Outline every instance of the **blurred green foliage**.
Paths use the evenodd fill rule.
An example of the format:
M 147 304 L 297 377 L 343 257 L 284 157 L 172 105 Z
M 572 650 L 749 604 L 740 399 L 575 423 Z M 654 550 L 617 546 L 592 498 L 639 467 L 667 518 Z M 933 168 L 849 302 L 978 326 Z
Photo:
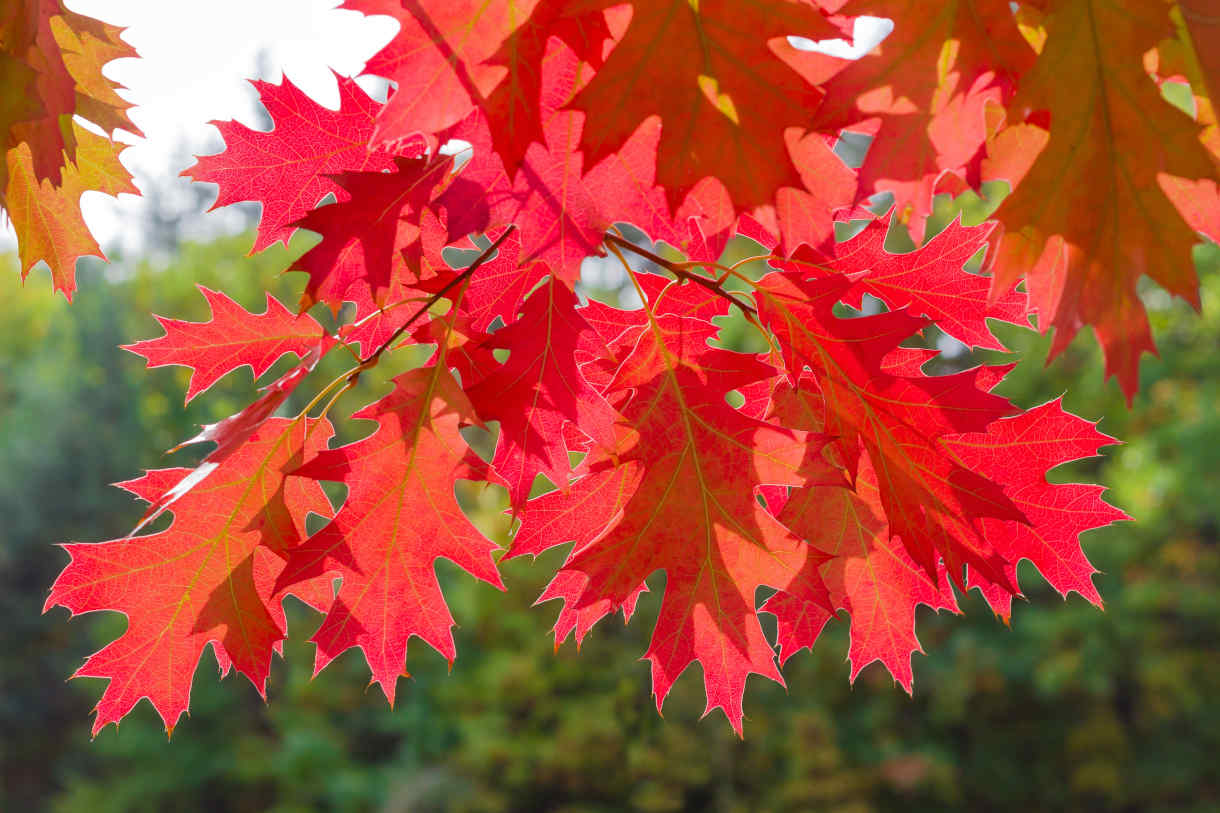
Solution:
M 874 664 L 851 686 L 847 679 L 845 623 L 832 624 L 812 654 L 800 653 L 786 667 L 787 688 L 755 679 L 746 693 L 746 738 L 739 742 L 718 713 L 702 721 L 702 685 L 693 672 L 678 682 L 661 719 L 654 710 L 643 654 L 665 580 L 656 575 L 630 627 L 607 618 L 578 651 L 571 643 L 554 653 L 548 629 L 555 606 L 529 607 L 563 554 L 506 564 L 504 595 L 442 563 L 438 567 L 460 628 L 453 674 L 440 656 L 414 641 L 398 706 L 389 710 L 357 653 L 348 653 L 312 681 L 309 636 L 320 618 L 292 604 L 286 658 L 274 663 L 267 706 L 241 677 L 218 681 L 210 654 L 198 669 L 191 714 L 167 745 L 162 725 L 148 703 L 90 743 L 88 714 L 101 682 L 64 680 L 82 659 L 124 628 L 115 613 L 67 621 L 62 609 L 39 615 L 47 589 L 66 559 L 54 542 L 103 540 L 126 532 L 141 510 L 127 495 L 104 484 L 198 456 L 195 450 L 162 455 L 198 428 L 241 407 L 255 392 L 247 373 L 229 377 L 184 410 L 185 370 L 143 370 L 143 361 L 115 347 L 159 332 L 148 312 L 202 320 L 207 311 L 194 283 L 219 288 L 256 311 L 267 287 L 291 303 L 298 280 L 275 276 L 287 263 L 283 250 L 245 257 L 248 238 L 183 246 L 168 271 L 128 265 L 82 269 L 82 292 L 70 308 L 36 277 L 21 291 L 12 272 L 0 274 L 6 314 L 0 333 L 0 810 L 111 811 L 617 811 L 1215 810 L 1219 808 L 1220 642 L 1220 444 L 1220 251 L 1199 248 L 1204 314 L 1148 292 L 1163 360 L 1145 362 L 1143 388 L 1129 413 L 1114 385 L 1103 383 L 1096 346 L 1083 338 L 1049 368 L 1042 367 L 1049 342 L 1030 331 L 1001 326 L 1002 338 L 1024 356 L 1002 391 L 1026 407 L 1068 391 L 1067 406 L 1127 442 L 1100 459 L 1071 466 L 1062 477 L 1097 478 L 1111 487 L 1110 498 L 1138 519 L 1085 537 L 1108 608 L 1102 613 L 1075 595 L 1062 602 L 1028 566 L 1021 573 L 1030 601 L 1016 606 L 1011 630 L 998 623 L 976 595 L 963 598 L 964 617 L 921 612 L 915 697 L 909 698 Z M 507 526 L 491 490 L 467 495 L 482 528 L 502 538 Z M 378 370 L 337 406 L 337 418 L 379 395 L 393 370 Z M 746 329 L 729 323 L 722 338 L 734 347 L 750 340 Z M 316 376 L 329 381 L 345 364 L 338 358 Z M 344 424 L 345 440 L 366 433 L 369 425 Z

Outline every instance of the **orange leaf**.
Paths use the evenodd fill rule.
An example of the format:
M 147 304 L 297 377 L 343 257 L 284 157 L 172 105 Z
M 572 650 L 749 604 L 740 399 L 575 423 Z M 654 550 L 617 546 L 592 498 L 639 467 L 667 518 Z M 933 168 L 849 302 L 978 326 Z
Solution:
M 994 264 L 994 291 L 1005 291 L 1024 274 L 1043 331 L 1056 328 L 1053 353 L 1061 352 L 1084 324 L 1092 325 L 1106 353 L 1107 376 L 1115 374 L 1130 400 L 1137 389 L 1140 354 L 1155 350 L 1136 282 L 1144 275 L 1198 307 L 1197 283 L 1190 249 L 1197 237 L 1168 199 L 1164 187 L 1178 179 L 1213 178 L 1216 169 L 1199 141 L 1200 127 L 1161 99 L 1157 86 L 1144 70 L 1143 54 L 1172 33 L 1167 4 L 1136 1 L 1061 0 L 1047 4 L 1045 48 L 1009 106 L 1009 120 L 1018 125 L 1030 110 L 1049 112 L 1049 140 L 1034 164 L 996 214 L 1005 229 Z

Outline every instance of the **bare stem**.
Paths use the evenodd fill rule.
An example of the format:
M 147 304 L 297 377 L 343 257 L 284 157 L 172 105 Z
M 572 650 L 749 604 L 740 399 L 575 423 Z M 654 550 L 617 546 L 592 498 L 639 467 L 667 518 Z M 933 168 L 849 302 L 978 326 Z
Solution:
M 680 279 L 696 283 L 736 306 L 748 315 L 756 315 L 756 309 L 751 305 L 739 299 L 721 287 L 724 278 L 714 280 L 691 272 L 688 267 L 690 263 L 674 263 L 648 250 L 634 244 L 614 234 L 606 234 L 604 240 L 608 245 L 624 249 L 653 262 L 671 272 Z M 692 265 L 703 265 L 703 263 L 695 263 Z
M 412 316 L 391 334 L 387 340 L 351 373 L 354 377 L 364 370 L 376 365 L 380 357 L 400 336 L 445 295 L 471 277 L 475 271 L 489 260 L 499 247 L 516 229 L 515 225 L 510 224 L 506 230 L 466 268 L 437 292 L 428 298 Z
M 297 418 L 303 417 L 336 387 L 342 385 L 326 405 L 319 415 L 325 415 L 340 396 L 355 385 L 362 372 L 375 366 L 383 353 L 387 351 L 402 334 L 438 301 L 452 290 L 470 278 L 472 274 L 494 254 L 496 250 L 515 229 L 515 225 L 510 225 L 503 233 L 466 268 L 440 290 L 428 298 L 421 306 L 405 323 L 395 330 L 385 342 L 366 358 L 361 360 L 357 357 L 358 365 L 342 374 L 325 386 L 301 412 Z M 390 309 L 401 303 L 397 303 L 379 312 Z M 344 344 L 351 352 L 350 345 Z

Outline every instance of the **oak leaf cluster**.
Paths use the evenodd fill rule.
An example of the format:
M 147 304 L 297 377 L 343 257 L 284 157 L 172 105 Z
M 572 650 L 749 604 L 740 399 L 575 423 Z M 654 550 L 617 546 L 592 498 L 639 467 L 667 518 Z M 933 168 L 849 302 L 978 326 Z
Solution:
M 295 309 L 269 296 L 261 314 L 203 288 L 212 316 L 202 324 L 162 318 L 163 336 L 128 346 L 154 366 L 190 367 L 189 400 L 243 365 L 262 375 L 286 354 L 295 362 L 247 407 L 190 440 L 215 443 L 195 468 L 152 471 L 123 486 L 150 505 L 132 536 L 66 548 L 72 559 L 46 601 L 74 612 L 123 611 L 129 628 L 78 672 L 108 679 L 93 728 L 100 731 L 147 696 L 171 730 L 188 707 L 190 682 L 204 647 L 264 690 L 271 658 L 287 635 L 282 599 L 292 593 L 325 616 L 314 636 L 317 670 L 351 647 L 361 649 L 375 681 L 392 703 L 413 636 L 454 661 L 453 619 L 434 571 L 439 558 L 502 590 L 497 560 L 571 546 L 541 599 L 559 602 L 556 645 L 618 611 L 628 619 L 658 570 L 666 581 L 647 657 L 658 708 L 680 674 L 698 663 L 712 708 L 742 731 L 744 686 L 751 674 L 782 682 L 782 666 L 836 618 L 850 625 L 850 677 L 875 660 L 910 692 L 917 606 L 958 613 L 961 594 L 975 588 L 1004 620 L 1021 593 L 1016 564 L 1029 559 L 1055 589 L 1101 604 L 1079 534 L 1126 517 L 1092 485 L 1052 482 L 1046 473 L 1115 441 L 1053 401 L 1024 411 L 996 393 L 1006 365 L 930 376 L 920 337 L 932 324 L 969 346 L 1002 351 L 993 320 L 1055 331 L 1057 350 L 1091 324 L 1124 390 L 1136 392 L 1140 354 L 1153 346 L 1135 284 L 1144 276 L 1197 304 L 1191 245 L 1220 235 L 1212 76 L 1179 6 L 1161 2 L 960 0 L 930 5 L 909 0 L 577 0 L 347 0 L 347 8 L 395 19 L 399 32 L 367 66 L 391 85 L 385 103 L 341 76 L 337 111 L 318 104 L 290 83 L 254 83 L 273 123 L 268 132 L 220 122 L 225 151 L 201 158 L 185 174 L 219 187 L 218 205 L 251 200 L 263 205 L 254 251 L 308 229 L 321 239 L 286 269 L 305 275 Z M 4 85 L 41 89 L 0 110 L 8 173 L 5 201 L 28 259 L 47 258 L 68 292 L 69 225 L 46 236 L 19 221 L 23 196 L 53 192 L 68 209 L 101 137 L 50 126 L 79 114 L 104 127 L 129 127 L 88 67 L 125 54 L 116 33 L 44 3 L 23 3 L 4 25 Z M 406 346 L 424 361 L 393 379 L 390 394 L 350 415 L 377 428 L 347 446 L 331 442 L 350 385 Z M 503 487 L 515 528 L 504 552 L 469 523 L 455 494 L 461 480 Z M 1007 189 L 992 222 L 927 233 L 934 195 Z M 872 53 L 852 62 L 797 45 L 847 36 L 862 15 L 892 19 L 895 31 Z M 634 309 L 588 298 L 581 274 L 590 261 L 618 267 Z M 726 320 L 744 321 L 766 349 L 758 354 L 726 350 L 717 339 Z M 351 357 L 351 372 L 321 385 L 311 373 L 328 353 Z M 1161 99 L 1164 83 L 1189 84 L 1194 118 Z M 499 427 L 486 459 L 468 446 L 466 429 Z M 857 169 L 839 158 L 844 139 L 872 139 Z M 904 254 L 885 248 L 899 229 L 919 247 Z M 319 483 L 344 483 L 346 500 L 332 507 Z M 747 261 L 726 261 L 728 245 L 754 247 Z M 167 512 L 172 524 L 151 535 L 143 527 Z M 761 612 L 777 617 L 778 638 L 765 634 Z M 307 535 L 308 514 L 326 523 Z

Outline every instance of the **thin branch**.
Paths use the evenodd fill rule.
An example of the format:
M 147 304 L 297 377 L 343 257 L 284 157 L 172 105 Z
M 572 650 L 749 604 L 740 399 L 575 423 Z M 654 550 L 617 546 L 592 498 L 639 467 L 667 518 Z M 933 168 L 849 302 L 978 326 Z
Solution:
M 352 345 L 341 337 L 337 331 L 334 337 L 335 341 L 345 349 L 357 364 L 361 363 L 362 360 Z
M 688 272 L 678 264 L 664 258 L 613 233 L 607 233 L 604 238 L 606 242 L 624 248 L 665 268 L 675 274 L 684 274 Z
M 766 254 L 764 255 L 755 255 L 744 258 L 734 263 L 727 269 L 735 271 L 735 270 L 745 265 L 759 261 L 766 261 L 771 259 L 775 256 L 772 254 Z M 718 268 L 722 267 L 718 262 L 717 265 Z
M 499 247 L 516 229 L 515 225 L 510 224 L 498 238 L 474 260 L 474 262 L 429 298 L 423 304 L 405 323 L 395 330 L 387 340 L 352 372 L 351 376 L 357 376 L 364 370 L 376 365 L 381 355 L 410 327 L 435 304 L 449 292 L 470 278 L 476 270 L 489 260 Z
M 625 249 L 653 262 L 671 272 L 680 279 L 696 283 L 741 309 L 745 314 L 756 315 L 756 309 L 749 304 L 740 300 L 721 287 L 720 282 L 693 273 L 683 264 L 671 262 L 648 250 L 638 246 L 614 234 L 606 234 L 604 240 L 609 245 Z M 702 265 L 702 263 L 695 263 L 692 265 Z

